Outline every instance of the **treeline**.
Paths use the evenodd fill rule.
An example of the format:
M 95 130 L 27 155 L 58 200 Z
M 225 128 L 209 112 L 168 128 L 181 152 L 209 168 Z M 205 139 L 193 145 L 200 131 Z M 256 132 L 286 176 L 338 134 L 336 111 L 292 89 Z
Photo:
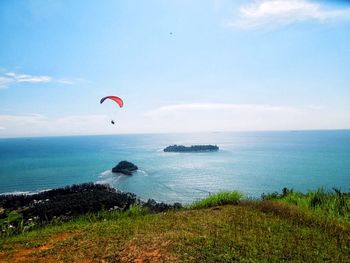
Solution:
M 147 209 L 153 212 L 161 212 L 176 208 L 180 208 L 182 205 L 177 203 L 173 204 L 159 203 L 151 199 L 146 202 L 139 199 L 135 194 L 119 191 L 107 185 L 102 185 L 90 183 L 85 183 L 78 185 L 74 185 L 38 193 L 31 195 L 0 195 L 0 226 L 3 232 L 8 230 L 8 228 L 17 228 L 21 225 L 42 225 L 54 220 L 67 220 L 88 213 L 95 213 L 104 210 L 113 210 L 124 211 L 129 209 L 133 205 L 138 205 Z

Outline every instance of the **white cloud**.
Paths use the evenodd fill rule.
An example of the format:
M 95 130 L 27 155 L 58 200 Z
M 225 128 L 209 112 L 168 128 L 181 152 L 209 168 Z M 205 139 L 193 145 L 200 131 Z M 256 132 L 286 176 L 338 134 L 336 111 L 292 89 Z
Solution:
M 28 136 L 58 135 L 91 134 L 108 134 L 116 132 L 116 127 L 110 124 L 110 117 L 105 115 L 72 115 L 56 118 L 50 118 L 44 115 L 38 114 L 27 114 L 25 115 L 0 115 L 0 125 L 1 136 L 5 137 Z M 1 129 L 2 126 L 5 129 Z
M 297 107 L 273 105 L 255 104 L 232 104 L 210 103 L 190 103 L 188 104 L 182 104 L 166 105 L 145 113 L 145 117 L 148 121 L 144 123 L 150 130 L 157 128 L 158 131 L 165 132 L 196 132 L 201 131 L 205 132 L 218 131 L 236 131 L 259 130 L 286 130 L 309 129 L 344 128 L 350 128 L 350 118 L 346 111 L 338 111 L 325 109 L 319 106 L 318 107 L 302 106 Z
M 334 19 L 350 19 L 350 8 L 336 9 L 327 8 L 318 3 L 307 0 L 255 0 L 254 2 L 241 6 L 239 10 L 239 17 L 227 25 L 243 29 L 254 29 L 264 27 L 273 27 L 306 21 L 310 20 L 319 22 L 323 22 Z
M 161 115 L 183 111 L 193 110 L 196 111 L 203 111 L 207 110 L 214 111 L 223 111 L 221 110 L 228 111 L 226 110 L 233 111 L 278 111 L 299 112 L 300 110 L 296 108 L 283 106 L 262 105 L 260 104 L 236 104 L 214 103 L 191 103 L 187 104 L 178 104 L 162 106 L 157 109 L 147 112 L 145 116 L 150 116 Z
M 12 115 L 0 115 L 0 137 L 71 135 L 106 134 L 127 133 L 194 132 L 230 131 L 283 130 L 312 129 L 350 129 L 350 120 L 349 109 L 325 108 L 321 106 L 308 105 L 295 107 L 258 104 L 232 104 L 210 103 L 190 103 L 184 104 L 165 105 L 145 113 L 138 112 L 121 114 L 109 114 L 71 115 L 54 118 L 40 114 Z M 116 121 L 115 125 L 110 124 L 112 118 Z
M 37 76 L 25 74 L 18 74 L 11 72 L 9 72 L 5 74 L 5 78 L 6 77 L 13 80 L 15 82 L 30 82 L 28 83 L 51 82 L 52 80 L 52 78 L 48 76 Z
M 8 88 L 10 86 L 17 83 L 47 83 L 52 81 L 52 78 L 48 76 L 39 76 L 24 74 L 17 74 L 13 72 L 10 72 L 6 73 L 2 76 L 0 76 L 0 89 Z
M 40 75 L 18 74 L 13 72 L 8 72 L 0 76 L 0 89 L 4 89 L 9 87 L 12 85 L 20 83 L 28 83 L 32 84 L 45 83 L 55 82 L 68 85 L 71 85 L 75 83 L 75 81 L 70 79 L 55 79 L 49 76 L 41 75 Z
M 13 80 L 11 78 L 5 77 L 0 76 L 0 89 L 2 89 L 7 88 L 12 82 L 13 84 Z
M 66 79 L 60 79 L 56 81 L 63 84 L 71 85 L 75 84 L 74 83 L 72 80 Z
M 322 106 L 316 105 L 307 105 L 308 108 L 312 110 L 321 110 L 324 108 Z

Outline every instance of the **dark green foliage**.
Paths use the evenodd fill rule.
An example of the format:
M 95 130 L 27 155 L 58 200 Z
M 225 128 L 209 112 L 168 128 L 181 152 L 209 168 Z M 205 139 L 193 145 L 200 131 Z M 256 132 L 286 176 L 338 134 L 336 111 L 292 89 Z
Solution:
M 270 193 L 266 194 L 264 192 L 261 196 L 262 200 L 270 200 L 279 199 L 287 196 L 294 193 L 294 191 L 295 190 L 284 187 L 281 194 L 277 192 Z
M 52 190 L 42 192 L 37 194 L 29 195 L 4 195 L 0 196 L 0 205 L 6 210 L 12 210 L 21 209 L 25 219 L 32 216 L 37 216 L 43 219 L 51 219 L 55 216 L 68 215 L 76 215 L 88 212 L 94 212 L 103 209 L 108 209 L 117 206 L 121 209 L 127 209 L 132 204 L 138 201 L 136 195 L 129 193 L 124 193 L 116 190 L 106 185 L 101 185 L 90 183 L 85 183 L 85 184 L 69 186 Z
M 161 202 L 162 203 L 157 203 L 155 200 L 151 199 L 148 200 L 148 201 L 142 204 L 142 207 L 147 208 L 151 211 L 154 212 L 164 212 L 173 209 L 178 209 L 182 208 L 182 205 L 180 203 L 168 204 Z
M 24 226 L 23 223 L 23 215 L 20 213 L 16 211 L 6 211 L 4 214 L 2 219 L 0 219 L 0 230 L 1 232 L 0 237 L 1 235 L 5 236 L 9 236 L 16 233 L 20 233 Z
M 201 152 L 214 151 L 218 151 L 219 149 L 220 148 L 216 145 L 193 145 L 189 147 L 188 147 L 181 145 L 173 145 L 167 147 L 162 151 L 167 152 Z
M 141 201 L 135 194 L 119 191 L 107 185 L 102 185 L 89 183 L 78 185 L 74 185 L 43 192 L 32 195 L 0 195 L 0 229 L 4 233 L 8 233 L 10 229 L 12 233 L 17 233 L 35 226 L 47 224 L 53 220 L 59 221 L 71 219 L 89 213 L 95 213 L 104 210 L 112 210 L 125 211 L 134 205 L 138 205 L 142 208 L 146 208 L 150 211 L 155 212 L 163 212 L 171 209 L 180 208 L 182 204 L 176 204 L 172 205 L 163 203 L 158 203 L 153 200 L 149 200 L 146 202 Z M 17 218 L 13 219 L 13 212 L 21 216 Z M 18 228 L 21 224 L 26 227 Z

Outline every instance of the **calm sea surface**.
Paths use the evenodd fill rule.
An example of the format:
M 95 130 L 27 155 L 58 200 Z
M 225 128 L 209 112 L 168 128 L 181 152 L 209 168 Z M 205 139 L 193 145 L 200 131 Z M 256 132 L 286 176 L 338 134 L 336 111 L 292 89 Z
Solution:
M 258 197 L 263 193 L 279 191 L 286 186 L 301 191 L 323 187 L 330 189 L 335 186 L 349 192 L 350 186 L 350 131 L 301 131 L 299 132 L 255 132 L 196 134 L 89 136 L 32 138 L 0 139 L 0 193 L 37 191 L 86 182 L 108 183 L 121 190 L 135 193 L 142 198 L 152 198 L 159 201 L 187 203 L 212 193 L 224 190 L 239 190 L 251 197 Z M 202 153 L 166 153 L 161 150 L 171 144 L 217 144 L 220 148 L 220 152 Z M 110 171 L 120 160 L 128 160 L 139 166 L 140 170 L 131 177 L 114 175 Z

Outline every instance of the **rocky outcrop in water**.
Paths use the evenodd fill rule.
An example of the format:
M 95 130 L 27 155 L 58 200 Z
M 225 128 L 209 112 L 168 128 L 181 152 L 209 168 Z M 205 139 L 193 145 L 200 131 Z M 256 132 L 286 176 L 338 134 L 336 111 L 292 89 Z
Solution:
M 120 173 L 126 175 L 132 175 L 133 172 L 139 169 L 138 168 L 135 164 L 134 164 L 130 162 L 126 161 L 122 161 L 117 164 L 112 170 L 113 173 Z

